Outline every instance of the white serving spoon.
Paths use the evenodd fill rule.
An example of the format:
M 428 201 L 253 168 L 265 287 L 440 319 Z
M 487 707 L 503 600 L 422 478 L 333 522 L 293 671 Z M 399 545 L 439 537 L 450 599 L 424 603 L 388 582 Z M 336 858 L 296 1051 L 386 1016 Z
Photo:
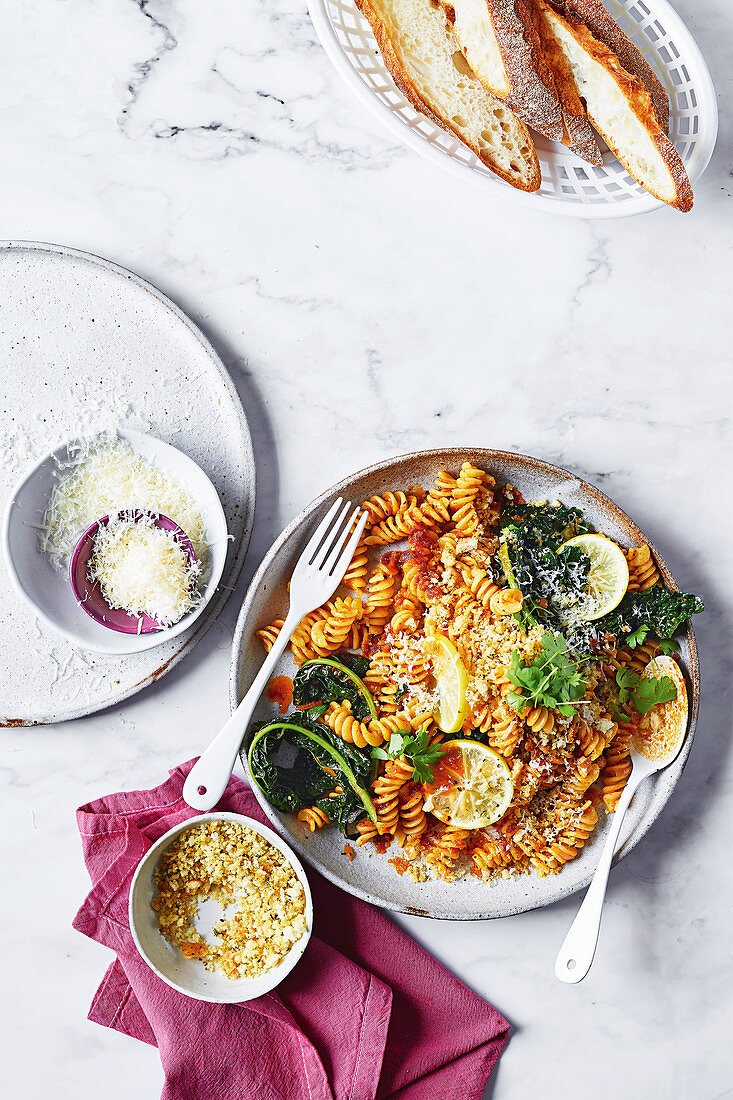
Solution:
M 678 664 L 669 657 L 657 657 L 648 664 L 643 675 L 655 678 L 666 676 L 673 680 L 677 689 L 677 699 L 658 708 L 653 721 L 657 728 L 653 730 L 644 723 L 638 736 L 633 737 L 630 752 L 632 770 L 612 818 L 612 825 L 593 878 L 582 904 L 558 954 L 555 966 L 556 977 L 563 982 L 572 984 L 580 982 L 590 970 L 596 950 L 608 877 L 625 813 L 638 787 L 646 778 L 671 764 L 678 755 L 684 741 L 688 718 L 687 694 L 684 680 Z
M 290 583 L 290 605 L 284 624 L 252 685 L 230 718 L 193 767 L 184 784 L 183 797 L 187 804 L 201 812 L 212 810 L 223 795 L 254 708 L 289 640 L 304 616 L 328 600 L 340 584 L 349 565 L 368 518 L 368 513 L 355 509 L 351 515 L 352 504 L 339 497 L 333 504 L 313 535 L 295 566 Z

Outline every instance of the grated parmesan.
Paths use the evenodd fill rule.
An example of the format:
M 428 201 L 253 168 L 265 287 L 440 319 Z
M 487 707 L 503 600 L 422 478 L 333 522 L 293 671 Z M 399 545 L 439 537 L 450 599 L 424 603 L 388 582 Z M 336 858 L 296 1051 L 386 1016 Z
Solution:
M 82 534 L 99 518 L 119 512 L 138 509 L 167 516 L 183 529 L 192 543 L 197 560 L 204 571 L 208 560 L 205 525 L 198 506 L 186 489 L 171 477 L 135 452 L 128 443 L 116 437 L 100 436 L 83 444 L 69 455 L 69 461 L 62 465 L 44 517 L 40 538 L 41 549 L 50 556 L 52 565 L 61 572 L 67 570 L 75 547 Z
M 89 580 L 99 581 L 102 594 L 111 608 L 122 609 L 135 616 L 148 615 L 164 627 L 173 625 L 192 609 L 198 598 L 194 588 L 200 568 L 196 561 L 191 562 L 186 551 L 178 541 L 174 532 L 156 526 L 152 515 L 146 513 L 139 520 L 123 514 L 110 520 L 109 524 L 98 530 L 88 568 Z

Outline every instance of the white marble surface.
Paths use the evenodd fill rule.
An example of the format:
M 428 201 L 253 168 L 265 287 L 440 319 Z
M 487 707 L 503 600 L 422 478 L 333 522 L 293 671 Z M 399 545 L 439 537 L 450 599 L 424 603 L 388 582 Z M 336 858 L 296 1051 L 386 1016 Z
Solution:
M 733 806 L 730 751 L 731 556 L 730 487 L 732 162 L 730 116 L 723 110 L 718 148 L 688 217 L 667 210 L 619 223 L 571 222 L 492 202 L 385 139 L 376 121 L 351 102 L 317 44 L 302 1 L 210 0 L 5 0 L 0 105 L 3 236 L 68 243 L 128 265 L 169 293 L 204 327 L 231 367 L 254 428 L 260 492 L 248 577 L 275 534 L 302 504 L 344 473 L 385 456 L 445 442 L 509 447 L 566 464 L 603 488 L 647 528 L 683 585 L 704 594 L 710 610 L 698 625 L 703 664 L 703 705 L 694 751 L 673 800 L 646 839 L 612 875 L 601 945 L 591 976 L 577 989 L 555 982 L 552 962 L 578 902 L 498 922 L 463 926 L 400 918 L 405 928 L 510 1018 L 515 1032 L 486 1095 L 501 1100 L 643 1097 L 712 1100 L 732 1095 L 729 824 Z M 23 1098 L 70 1097 L 93 1092 L 110 1100 L 156 1096 L 162 1079 L 155 1050 L 86 1022 L 87 1007 L 109 954 L 72 931 L 69 923 L 87 888 L 73 809 L 97 794 L 160 782 L 168 767 L 195 754 L 227 714 L 228 651 L 241 585 L 220 622 L 186 662 L 124 708 L 56 727 L 1 731 L 5 884 L 2 1018 L 4 1095 Z M 710 63 L 722 107 L 731 97 L 725 0 L 678 1 Z

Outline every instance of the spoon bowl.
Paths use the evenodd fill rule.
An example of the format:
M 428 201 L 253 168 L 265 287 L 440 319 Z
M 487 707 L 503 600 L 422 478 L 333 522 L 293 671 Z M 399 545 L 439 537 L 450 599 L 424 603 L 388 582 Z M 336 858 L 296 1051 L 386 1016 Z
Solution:
M 165 629 L 156 619 L 146 614 L 139 617 L 131 614 L 121 608 L 112 608 L 103 595 L 99 581 L 91 579 L 88 574 L 88 566 L 94 550 L 97 536 L 101 528 L 108 526 L 111 516 L 103 517 L 90 526 L 77 543 L 70 564 L 70 581 L 74 595 L 80 606 L 94 621 L 107 628 L 125 634 L 150 634 Z M 187 554 L 189 565 L 195 564 L 196 558 L 191 541 L 181 527 L 165 515 L 155 514 L 153 518 L 154 526 L 174 533 L 177 541 Z M 132 512 L 123 511 L 116 514 L 118 519 L 132 519 L 136 524 L 151 514 L 140 510 Z

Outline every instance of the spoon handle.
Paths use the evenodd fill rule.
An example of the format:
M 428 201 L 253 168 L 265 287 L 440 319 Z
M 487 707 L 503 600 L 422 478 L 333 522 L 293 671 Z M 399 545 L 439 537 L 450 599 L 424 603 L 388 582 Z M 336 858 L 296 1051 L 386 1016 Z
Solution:
M 642 776 L 635 777 L 632 771 L 613 816 L 613 822 L 592 881 L 583 901 L 558 954 L 555 966 L 555 975 L 561 981 L 572 984 L 580 982 L 589 972 L 595 953 L 599 935 L 602 912 L 608 877 L 624 816 Z

